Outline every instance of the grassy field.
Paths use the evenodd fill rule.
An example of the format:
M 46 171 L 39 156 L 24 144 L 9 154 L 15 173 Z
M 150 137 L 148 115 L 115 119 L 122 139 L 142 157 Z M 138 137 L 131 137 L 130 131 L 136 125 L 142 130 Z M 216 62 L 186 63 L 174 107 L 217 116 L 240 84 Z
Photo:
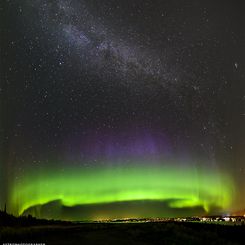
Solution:
M 245 244 L 245 226 L 228 226 L 212 224 L 188 223 L 162 222 L 164 223 L 95 223 L 73 224 L 50 225 L 23 227 L 0 227 L 0 239 L 1 243 L 37 243 L 56 244 L 106 244 L 104 245 L 114 244 L 118 245 L 123 244 L 206 244 Z

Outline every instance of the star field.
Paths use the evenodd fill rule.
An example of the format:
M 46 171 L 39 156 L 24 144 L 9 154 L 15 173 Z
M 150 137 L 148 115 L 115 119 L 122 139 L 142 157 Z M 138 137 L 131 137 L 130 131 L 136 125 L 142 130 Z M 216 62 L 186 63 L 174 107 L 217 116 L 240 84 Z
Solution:
M 1 115 L 0 119 L 1 139 L 0 163 L 1 171 L 1 205 L 10 199 L 14 187 L 17 183 L 24 186 L 24 179 L 35 169 L 42 172 L 55 168 L 64 172 L 64 177 L 69 168 L 84 168 L 95 169 L 99 166 L 107 168 L 130 166 L 160 166 L 171 165 L 199 169 L 205 168 L 215 172 L 229 173 L 236 190 L 230 210 L 244 208 L 244 162 L 245 130 L 244 126 L 245 100 L 244 33 L 243 26 L 244 22 L 242 1 L 197 1 L 181 2 L 176 0 L 170 1 L 138 1 L 60 0 L 50 1 L 42 0 L 28 1 L 5 1 L 0 8 L 2 18 L 1 27 L 2 38 L 1 47 L 1 82 L 0 87 Z

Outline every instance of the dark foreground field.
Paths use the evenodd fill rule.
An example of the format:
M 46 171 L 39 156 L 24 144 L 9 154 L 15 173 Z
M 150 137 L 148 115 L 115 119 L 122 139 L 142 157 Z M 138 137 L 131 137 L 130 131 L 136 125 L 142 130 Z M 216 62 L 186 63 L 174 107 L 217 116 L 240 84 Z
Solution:
M 56 244 L 118 244 L 187 244 L 245 244 L 245 226 L 234 226 L 196 223 L 184 223 L 165 222 L 161 223 L 95 223 L 73 224 L 60 224 L 25 227 L 0 227 L 0 239 L 1 243 L 37 243 Z

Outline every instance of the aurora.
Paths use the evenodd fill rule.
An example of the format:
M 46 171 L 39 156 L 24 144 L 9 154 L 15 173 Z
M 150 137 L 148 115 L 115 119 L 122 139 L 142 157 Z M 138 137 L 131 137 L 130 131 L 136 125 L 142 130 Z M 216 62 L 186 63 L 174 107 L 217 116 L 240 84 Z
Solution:
M 112 167 L 114 166 L 88 168 L 80 167 L 66 169 L 65 172 L 57 170 L 43 170 L 38 174 L 33 172 L 23 177 L 18 183 L 13 185 L 10 197 L 11 209 L 15 211 L 19 215 L 29 208 L 36 205 L 41 205 L 52 201 L 59 200 L 66 206 L 71 207 L 76 205 L 91 204 L 99 204 L 146 200 L 155 201 L 159 201 L 170 200 L 169 205 L 172 208 L 188 208 L 201 207 L 208 213 L 212 207 L 218 207 L 224 210 L 228 208 L 232 201 L 234 188 L 232 179 L 226 174 L 219 171 L 189 167 L 165 166 L 154 165 L 150 167 L 147 165 L 127 165 L 129 166 Z

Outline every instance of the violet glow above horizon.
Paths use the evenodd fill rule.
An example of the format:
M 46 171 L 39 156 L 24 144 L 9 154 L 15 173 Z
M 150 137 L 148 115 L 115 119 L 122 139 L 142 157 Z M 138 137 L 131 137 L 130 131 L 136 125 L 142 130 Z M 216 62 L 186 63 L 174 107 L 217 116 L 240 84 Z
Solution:
M 173 158 L 174 152 L 171 142 L 165 133 L 160 130 L 150 130 L 145 128 L 135 130 L 125 129 L 112 132 L 108 130 L 97 133 L 90 129 L 84 136 L 68 138 L 62 147 L 65 157 L 64 157 L 68 162 L 77 161 L 82 164 L 95 159 L 97 161 L 104 161 L 108 164 L 116 164 L 117 160 L 122 164 L 133 159 L 138 160 L 152 159 L 159 160 L 162 156 L 164 159 Z M 184 146 L 180 148 L 184 151 Z
M 65 144 L 66 161 L 45 163 L 41 162 L 35 168 L 27 167 L 23 173 L 18 175 L 18 179 L 11 181 L 8 204 L 11 211 L 17 215 L 28 214 L 27 210 L 36 206 L 43 205 L 59 200 L 65 207 L 73 207 L 81 205 L 91 205 L 110 204 L 115 206 L 119 203 L 148 201 L 157 202 L 167 202 L 170 209 L 189 209 L 202 208 L 204 212 L 209 213 L 215 208 L 222 212 L 227 212 L 231 208 L 235 195 L 235 185 L 231 176 L 217 165 L 188 159 L 177 160 L 175 153 L 169 139 L 160 132 L 154 133 L 147 130 L 135 132 L 123 132 L 115 134 L 106 132 L 99 134 L 91 133 L 84 137 Z M 128 211 L 134 217 L 145 218 L 132 213 L 129 206 Z M 162 209 L 158 216 L 168 215 Z M 121 217 L 120 211 L 112 217 Z M 43 214 L 40 218 L 49 218 Z M 97 213 L 103 211 L 98 207 Z M 109 210 L 108 215 L 112 215 Z

